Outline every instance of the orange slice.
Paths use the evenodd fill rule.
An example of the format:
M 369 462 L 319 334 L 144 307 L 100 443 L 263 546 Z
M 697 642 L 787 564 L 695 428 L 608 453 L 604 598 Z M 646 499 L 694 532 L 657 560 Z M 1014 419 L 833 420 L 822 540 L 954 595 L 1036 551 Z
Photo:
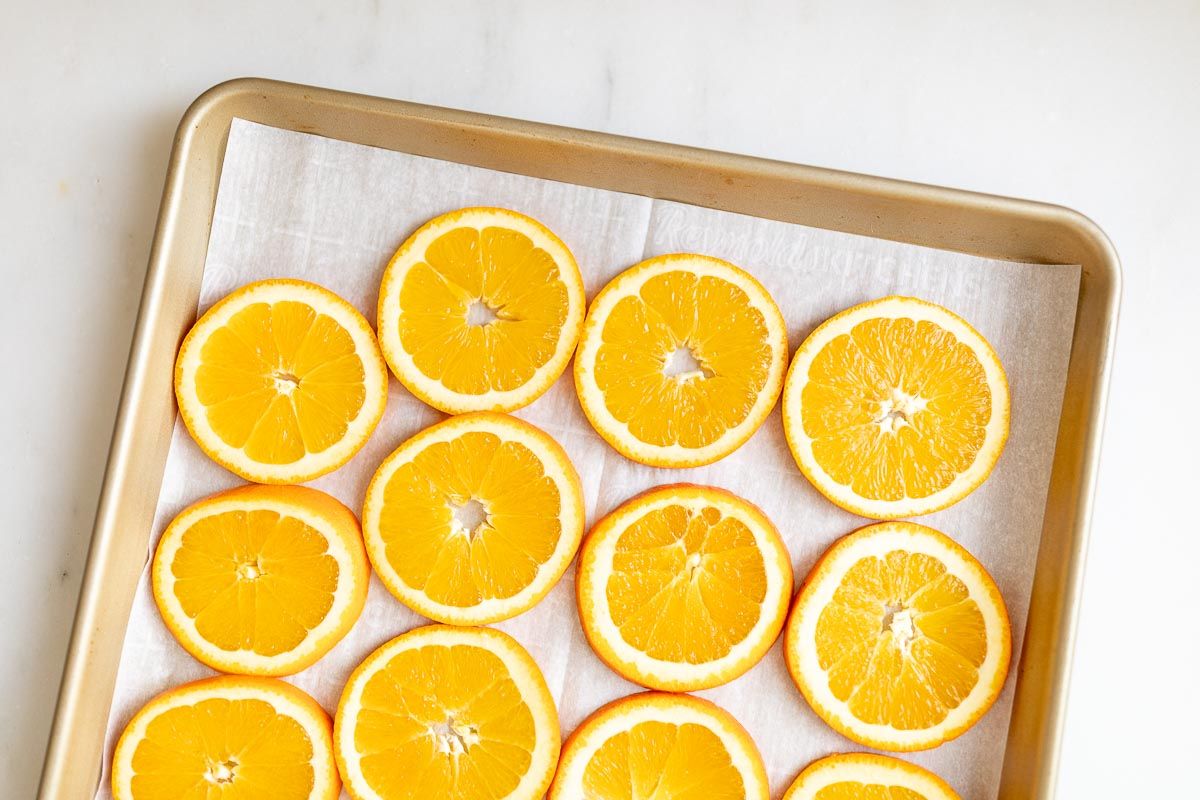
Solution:
M 725 261 L 701 255 L 679 254 L 656 257 L 639 263 L 613 279 L 595 298 L 588 313 L 575 363 L 575 381 L 582 408 L 596 431 L 624 456 L 652 466 L 683 467 L 713 463 L 741 446 L 763 422 L 778 399 L 787 357 L 786 329 L 781 313 L 767 291 L 751 275 Z
M 153 597 L 167 626 L 186 651 L 210 667 L 226 672 L 261 675 L 287 675 L 308 667 L 330 650 L 350 629 L 365 604 L 369 580 L 369 568 L 356 517 L 335 498 L 307 487 L 250 485 L 215 494 L 188 507 L 172 521 L 160 539 L 151 568 Z
M 362 521 L 368 554 L 381 580 L 396 597 L 424 616 L 450 624 L 484 624 L 512 617 L 534 606 L 562 576 L 578 548 L 585 520 L 580 478 L 560 445 L 539 429 L 515 417 L 488 411 L 451 418 L 428 428 L 406 441 L 381 464 L 367 490 Z
M 560 735 L 554 702 L 536 663 L 516 641 L 499 630 L 432 625 L 407 632 L 377 649 L 350 675 L 337 710 L 334 739 L 335 754 L 348 792 L 354 800 L 536 800 L 543 796 L 553 776 L 560 749 Z
M 784 796 L 783 800 L 960 800 L 959 795 L 940 777 L 920 767 L 892 757 L 867 753 L 834 754 L 814 762 L 800 774 Z
M 834 503 L 854 513 L 883 520 L 929 513 L 958 502 L 981 484 L 995 466 L 1007 438 L 1009 426 L 1009 395 L 1005 374 L 995 350 L 968 323 L 945 308 L 915 298 L 888 297 L 844 310 L 818 327 L 798 349 L 787 375 L 782 402 L 785 435 L 796 461 L 807 479 Z
M 1011 631 L 1004 602 L 992 578 L 974 557 L 945 534 L 910 522 L 887 522 L 865 527 L 839 540 L 821 557 L 798 593 L 785 631 L 785 656 L 791 676 L 815 712 L 840 733 L 860 744 L 884 750 L 911 751 L 932 748 L 965 732 L 991 707 L 1003 687 L 1011 653 Z
M 761 756 L 747 732 L 730 714 L 712 703 L 690 695 L 647 692 L 614 701 L 588 717 L 567 740 L 548 800 L 768 800 L 770 791 Z
M 565 244 L 541 223 L 516 212 L 499 208 L 466 208 L 434 218 L 403 243 L 386 268 L 379 294 L 378 317 L 380 344 L 394 375 L 418 398 L 447 413 L 515 410 L 537 399 L 562 374 L 574 350 L 585 311 L 584 285 L 577 265 Z
M 179 800 L 183 798 L 271 798 L 275 800 L 336 800 L 341 787 L 332 752 L 331 723 L 323 709 L 303 691 L 279 680 L 257 677 L 221 676 L 182 685 L 156 696 L 133 717 L 116 744 L 112 767 L 113 800 Z
M 300 483 L 332 471 L 347 461 L 362 447 L 382 416 L 387 396 L 387 372 L 371 327 L 353 306 L 322 287 L 299 280 L 275 279 L 248 284 L 219 301 L 197 321 L 180 346 L 175 371 L 175 391 L 184 424 L 202 450 L 216 462 L 249 481 L 276 484 Z
M 715 488 L 681 484 L 657 488 L 628 501 L 598 522 L 583 543 L 577 577 L 577 595 L 583 631 L 599 657 L 622 676 L 647 687 L 675 691 L 689 691 L 716 686 L 738 677 L 758 662 L 778 637 L 786 616 L 793 585 L 790 557 L 776 529 L 757 507 L 731 493 Z

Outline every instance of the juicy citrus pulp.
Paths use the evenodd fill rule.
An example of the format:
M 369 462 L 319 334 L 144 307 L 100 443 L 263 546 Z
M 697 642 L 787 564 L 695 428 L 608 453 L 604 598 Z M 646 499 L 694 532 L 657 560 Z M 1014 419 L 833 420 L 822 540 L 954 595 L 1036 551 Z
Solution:
M 386 269 L 379 294 L 378 319 L 380 342 L 386 359 L 399 380 L 420 399 L 448 413 L 483 410 L 508 411 L 527 405 L 543 393 L 564 370 L 578 339 L 585 303 L 582 278 L 575 260 L 563 242 L 536 220 L 503 208 L 466 208 L 434 218 L 418 230 L 400 247 Z
M 362 519 L 368 553 L 382 581 L 397 598 L 427 617 L 454 624 L 481 624 L 515 616 L 536 604 L 561 577 L 577 550 L 584 526 L 583 495 L 578 476 L 561 446 L 539 429 L 515 417 L 488 411 L 449 418 L 411 437 L 380 465 L 367 491 Z
M 114 800 L 179 800 L 183 798 L 227 798 L 231 800 L 270 797 L 274 800 L 335 800 L 341 787 L 333 757 L 330 720 L 317 703 L 304 692 L 284 682 L 268 678 L 221 676 L 175 687 L 154 698 L 134 716 L 119 739 L 113 756 L 112 785 Z
M 783 800 L 960 800 L 959 795 L 940 777 L 920 767 L 892 757 L 867 753 L 834 754 L 814 762 L 800 774 L 784 796 Z
M 786 628 L 785 653 L 791 675 L 818 715 L 851 740 L 884 750 L 916 750 L 930 748 L 959 735 L 976 722 L 994 702 L 1004 683 L 1011 651 L 1011 636 L 1005 604 L 993 580 L 975 558 L 946 535 L 912 522 L 891 522 L 868 526 L 838 541 L 819 560 L 797 596 Z
M 330 496 L 306 487 L 249 485 L 216 494 L 187 507 L 171 522 L 158 543 L 151 570 L 153 596 L 166 624 L 185 649 L 208 666 L 227 672 L 266 675 L 289 675 L 314 663 L 338 642 L 352 626 L 365 604 L 370 570 L 354 513 Z
M 845 310 L 819 326 L 797 350 L 784 387 L 783 412 L 786 438 L 802 472 L 828 499 L 853 512 L 882 520 L 927 513 L 959 501 L 985 480 L 998 459 L 1008 434 L 1009 400 L 1006 376 L 995 351 L 977 331 L 948 309 L 914 298 L 888 297 Z
M 625 677 L 648 687 L 678 691 L 706 688 L 731 680 L 752 667 L 773 644 L 783 625 L 792 591 L 791 559 L 774 526 L 754 505 L 721 489 L 681 484 L 656 488 L 627 502 L 602 519 L 587 536 L 582 549 L 577 579 L 577 595 L 584 632 L 600 658 Z
M 506 634 L 489 628 L 460 628 L 436 625 L 412 630 L 381 646 L 354 671 L 345 687 L 336 716 L 335 753 L 350 795 L 358 800 L 441 798 L 445 800 L 534 800 L 543 796 L 553 774 L 561 746 L 558 722 L 552 697 L 538 668 L 525 650 Z
M 567 740 L 548 800 L 766 800 L 770 796 L 762 759 L 748 733 L 731 715 L 710 702 L 689 695 L 649 692 L 616 700 L 588 717 Z
M 277 279 L 248 284 L 218 302 L 198 320 L 180 346 L 175 372 L 175 391 L 184 423 L 200 447 L 217 462 L 246 479 L 264 483 L 299 483 L 334 470 L 360 449 L 383 414 L 387 392 L 386 370 L 374 334 L 365 319 L 348 303 L 322 287 L 299 280 Z
M 738 448 L 761 424 L 778 398 L 787 356 L 786 331 L 781 313 L 765 289 L 750 275 L 725 261 L 701 255 L 666 255 L 641 262 L 613 279 L 594 299 L 586 321 L 575 365 L 575 382 L 582 407 L 594 428 L 621 453 L 635 460 L 657 466 L 689 466 L 712 463 Z

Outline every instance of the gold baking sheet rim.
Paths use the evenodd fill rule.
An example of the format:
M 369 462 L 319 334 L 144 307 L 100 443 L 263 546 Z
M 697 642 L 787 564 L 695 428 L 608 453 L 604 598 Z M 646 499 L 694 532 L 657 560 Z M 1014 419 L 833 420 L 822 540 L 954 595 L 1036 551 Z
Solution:
M 222 161 L 231 120 L 236 117 L 271 126 L 487 168 L 664 199 L 821 228 L 1002 259 L 1034 263 L 1080 264 L 1082 276 L 1063 406 L 999 792 L 1002 800 L 1053 797 L 1120 295 L 1121 267 L 1112 245 L 1098 227 L 1080 213 L 1058 206 L 912 183 L 255 78 L 224 82 L 201 95 L 183 116 L 175 138 L 39 792 L 41 800 L 93 797 L 99 780 L 107 720 L 131 604 L 147 556 L 149 536 L 176 413 L 171 383 L 175 350 L 195 315 Z

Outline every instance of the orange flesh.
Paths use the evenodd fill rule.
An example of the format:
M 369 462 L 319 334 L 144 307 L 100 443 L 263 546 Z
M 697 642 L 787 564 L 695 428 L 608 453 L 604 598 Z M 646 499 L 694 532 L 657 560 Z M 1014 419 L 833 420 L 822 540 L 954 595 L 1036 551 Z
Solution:
M 655 658 L 673 662 L 702 663 L 722 658 L 749 634 L 759 619 L 767 581 L 763 557 L 749 528 L 738 519 L 726 516 L 710 506 L 697 513 L 679 505 L 671 505 L 647 513 L 621 533 L 614 548 L 613 571 L 605 589 L 612 620 L 627 643 Z
M 817 791 L 815 795 L 815 800 L 927 800 L 924 795 L 912 790 L 898 786 L 889 786 L 877 784 L 867 784 L 851 781 L 846 781 L 828 785 Z
M 369 679 L 362 691 L 362 708 L 354 722 L 354 744 L 366 784 L 386 798 L 465 800 L 505 797 L 515 789 L 531 763 L 537 739 L 534 720 L 503 662 L 494 654 L 480 647 L 457 645 L 452 647 L 428 646 L 399 653 Z
M 858 720 L 903 730 L 922 729 L 941 723 L 975 686 L 988 648 L 983 615 L 962 581 L 947 572 L 944 563 L 927 554 L 892 551 L 883 558 L 863 557 L 848 570 L 830 602 L 821 612 L 814 637 L 820 666 L 828 673 L 830 689 Z
M 168 709 L 150 722 L 132 757 L 132 795 L 135 800 L 255 800 L 266 796 L 280 800 L 308 800 L 314 785 L 313 746 L 307 734 L 296 720 L 278 714 L 269 703 L 259 700 L 207 699 L 195 704 Z
M 538 457 L 525 445 L 482 432 L 469 432 L 451 440 L 430 445 L 394 472 L 386 484 L 379 528 L 389 562 L 407 584 L 446 606 L 469 607 L 489 599 L 511 597 L 529 586 L 554 551 L 562 534 L 560 493 L 552 478 L 546 475 Z M 467 505 L 472 500 L 481 505 L 487 517 L 471 532 L 455 521 L 455 508 Z
M 866 498 L 889 501 L 926 497 L 949 486 L 957 476 L 971 466 L 983 445 L 992 410 L 992 399 L 985 372 L 974 352 L 951 333 L 932 322 L 882 318 L 867 320 L 828 342 L 812 361 L 802 394 L 803 428 L 812 441 L 813 458 L 830 477 Z
M 604 324 L 595 362 L 595 378 L 609 412 L 639 440 L 653 445 L 698 448 L 714 443 L 727 431 L 745 421 L 768 380 L 772 354 L 766 320 L 741 288 L 721 278 L 674 270 L 648 279 L 637 294 L 617 301 Z M 688 374 L 668 375 L 668 368 L 678 350 L 685 351 L 699 367 Z
M 203 345 L 195 379 L 197 398 L 204 405 L 210 427 L 225 443 L 261 463 L 286 464 L 298 461 L 308 453 L 319 453 L 341 440 L 365 402 L 364 369 L 349 333 L 333 319 L 300 302 L 282 301 L 271 304 L 255 302 L 233 315 L 225 325 L 214 330 Z
M 400 306 L 399 333 L 403 349 L 410 354 L 418 370 L 456 393 L 477 395 L 492 391 L 513 391 L 528 382 L 554 355 L 569 309 L 568 291 L 553 257 L 520 232 L 502 227 L 473 228 L 461 226 L 442 235 L 427 248 L 423 259 L 407 272 L 399 293 Z M 495 318 L 485 324 L 471 324 L 472 313 Z M 487 310 L 470 308 L 476 302 Z
M 690 723 L 680 725 L 652 721 L 640 723 L 610 738 L 593 754 L 584 771 L 583 780 L 584 797 L 588 800 L 745 800 L 745 791 L 742 779 L 719 737 L 705 727 Z
M 338 563 L 328 552 L 328 543 L 322 534 L 299 520 L 269 510 L 227 512 L 200 518 L 183 535 L 181 545 L 172 562 L 173 590 L 185 614 L 194 620 L 201 636 L 224 650 L 249 650 L 268 657 L 295 649 L 324 618 L 332 606 L 339 575 Z

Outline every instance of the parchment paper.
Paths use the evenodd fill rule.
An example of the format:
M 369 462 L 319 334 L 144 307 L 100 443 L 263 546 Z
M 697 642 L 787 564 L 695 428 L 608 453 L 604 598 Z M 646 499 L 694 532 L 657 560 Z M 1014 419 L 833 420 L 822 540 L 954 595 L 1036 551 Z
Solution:
M 786 317 L 792 350 L 818 323 L 849 305 L 893 293 L 911 294 L 945 305 L 971 321 L 998 350 L 1012 385 L 1011 437 L 994 473 L 982 487 L 958 505 L 920 520 L 953 536 L 979 558 L 995 578 L 1006 600 L 1014 628 L 1014 666 L 1020 652 L 1062 397 L 1079 283 L 1079 267 L 1012 264 L 427 159 L 234 120 L 224 163 L 200 299 L 200 312 L 237 286 L 266 277 L 295 276 L 321 283 L 354 303 L 372 322 L 381 272 L 398 245 L 419 225 L 439 213 L 470 205 L 508 206 L 542 220 L 572 248 L 582 269 L 589 298 L 617 273 L 646 257 L 683 250 L 725 258 L 751 271 L 771 292 Z M 778 409 L 743 448 L 710 467 L 682 470 L 654 469 L 623 459 L 594 433 L 581 413 L 568 375 L 519 415 L 544 428 L 565 446 L 582 477 L 589 523 L 638 491 L 679 480 L 722 486 L 758 504 L 778 526 L 791 552 L 797 585 L 828 544 L 866 521 L 832 506 L 805 481 L 786 448 Z M 833 732 L 811 711 L 788 677 L 778 642 L 756 667 L 728 685 L 701 693 L 733 713 L 749 729 L 767 764 L 774 797 L 779 797 L 802 767 L 827 753 L 863 749 Z M 558 703 L 564 737 L 597 706 L 641 689 L 615 675 L 593 655 L 580 630 L 574 604 L 574 566 L 536 608 L 499 626 L 521 641 L 538 662 Z M 143 573 L 126 637 L 110 719 L 106 761 L 124 725 L 142 704 L 169 686 L 212 674 L 178 646 L 160 620 Z M 373 577 L 366 609 L 350 634 L 316 665 L 290 679 L 333 711 L 348 673 L 377 645 L 426 621 L 400 603 Z M 904 756 L 938 772 L 968 800 L 996 797 L 1012 698 L 1012 669 L 1003 694 L 984 720 L 958 739 L 926 753 Z M 386 416 L 363 451 L 339 471 L 311 483 L 358 511 L 374 467 L 405 438 L 442 417 L 392 381 Z M 170 519 L 188 503 L 241 481 L 207 459 L 177 422 L 158 505 L 151 548 Z M 97 797 L 109 798 L 107 771 Z

